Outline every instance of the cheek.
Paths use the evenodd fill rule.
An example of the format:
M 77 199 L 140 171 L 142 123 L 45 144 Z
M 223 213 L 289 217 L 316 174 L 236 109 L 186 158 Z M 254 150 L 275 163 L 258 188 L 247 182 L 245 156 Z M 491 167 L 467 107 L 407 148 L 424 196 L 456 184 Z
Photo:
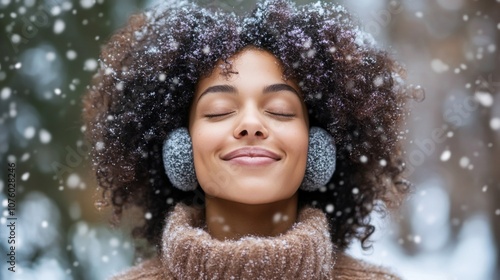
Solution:
M 222 127 L 217 125 L 201 124 L 194 123 L 191 127 L 190 131 L 193 147 L 193 153 L 196 172 L 199 175 L 203 175 L 202 172 L 209 172 L 211 168 L 214 168 L 213 163 L 216 156 L 223 146 L 225 138 L 227 134 L 227 127 Z
M 218 163 L 218 159 L 219 153 L 224 146 L 227 133 L 227 127 L 220 127 L 216 125 L 208 124 L 201 124 L 197 126 L 196 123 L 190 129 L 193 146 L 193 150 L 194 164 L 196 176 L 201 187 L 206 194 L 217 197 L 222 193 L 221 185 L 228 184 L 229 177 L 223 171 Z
M 190 131 L 193 147 L 193 153 L 195 160 L 195 162 L 207 156 L 207 155 L 214 147 L 215 141 L 217 134 L 212 130 L 207 129 L 203 126 L 198 126 L 194 125 Z
M 288 155 L 298 161 L 297 164 L 304 163 L 304 165 L 307 160 L 308 142 L 309 133 L 308 135 L 308 129 L 305 123 L 303 124 L 298 124 L 289 126 L 285 125 L 281 125 L 277 131 L 276 135 L 279 135 L 280 142 L 282 143 L 285 148 Z
M 226 123 L 221 122 L 221 123 L 194 122 L 189 130 L 193 143 L 194 147 L 195 143 L 203 148 L 205 146 L 212 146 L 217 144 L 226 139 L 227 135 L 231 135 L 230 125 Z
M 295 137 L 292 136 L 290 143 L 293 147 L 294 151 L 297 155 L 297 160 L 303 164 L 303 168 L 305 169 L 305 165 L 307 161 L 308 145 L 308 134 L 306 129 L 305 133 L 300 136 L 295 135 Z

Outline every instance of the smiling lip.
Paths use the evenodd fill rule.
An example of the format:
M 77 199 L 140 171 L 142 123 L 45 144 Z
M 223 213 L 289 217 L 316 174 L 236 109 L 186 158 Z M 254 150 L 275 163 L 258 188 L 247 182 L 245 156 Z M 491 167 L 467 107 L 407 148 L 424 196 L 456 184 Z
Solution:
M 230 152 L 222 156 L 221 159 L 232 162 L 245 165 L 263 165 L 275 162 L 280 160 L 282 158 L 278 154 L 262 148 L 254 147 L 245 147 Z

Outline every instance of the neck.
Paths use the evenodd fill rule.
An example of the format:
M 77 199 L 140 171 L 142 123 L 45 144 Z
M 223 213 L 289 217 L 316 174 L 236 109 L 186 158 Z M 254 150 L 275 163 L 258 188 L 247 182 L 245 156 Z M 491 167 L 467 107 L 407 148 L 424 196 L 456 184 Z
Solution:
M 214 238 L 220 240 L 224 240 L 228 239 L 233 240 L 249 235 L 266 237 L 275 236 L 286 232 L 295 223 L 297 216 L 298 193 L 295 193 L 293 196 L 287 199 L 271 203 L 254 205 L 246 204 L 230 201 L 215 197 L 206 196 L 205 201 L 206 210 L 205 211 L 205 218 L 209 234 Z

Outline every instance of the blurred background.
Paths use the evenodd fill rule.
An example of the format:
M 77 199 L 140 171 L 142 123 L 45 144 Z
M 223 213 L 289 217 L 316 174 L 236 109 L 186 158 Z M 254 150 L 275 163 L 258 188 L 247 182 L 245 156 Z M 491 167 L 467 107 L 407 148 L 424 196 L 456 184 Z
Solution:
M 372 34 L 381 46 L 406 66 L 409 82 L 424 87 L 426 94 L 422 102 L 411 102 L 412 111 L 405 128 L 409 178 L 415 185 L 414 191 L 400 212 L 391 217 L 374 217 L 379 226 L 373 238 L 374 248 L 365 252 L 355 243 L 349 253 L 375 263 L 391 267 L 405 279 L 500 279 L 500 102 L 500 0 L 371 0 L 336 2 L 345 6 L 360 22 L 362 29 Z M 134 244 L 127 234 L 107 226 L 107 211 L 98 211 L 95 205 L 96 187 L 87 155 L 89 148 L 82 139 L 81 98 L 97 66 L 100 47 L 116 29 L 124 25 L 129 15 L 152 5 L 157 1 L 125 0 L 0 0 L 0 197 L 2 213 L 0 223 L 0 279 L 104 279 L 134 263 Z M 200 1 L 200 5 L 217 7 L 240 14 L 253 10 L 256 1 Z M 10 273 L 8 259 L 10 230 L 8 226 L 16 216 L 16 273 Z M 15 163 L 16 183 L 15 212 L 9 212 L 8 183 L 8 163 Z M 300 4 L 312 1 L 295 1 Z

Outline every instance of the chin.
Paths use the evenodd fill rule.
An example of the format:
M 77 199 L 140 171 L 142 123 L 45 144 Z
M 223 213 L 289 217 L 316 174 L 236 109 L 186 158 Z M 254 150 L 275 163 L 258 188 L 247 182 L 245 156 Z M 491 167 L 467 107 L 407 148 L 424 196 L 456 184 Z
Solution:
M 271 203 L 284 199 L 284 198 L 279 199 L 279 198 L 270 197 L 256 196 L 250 197 L 246 196 L 248 197 L 228 198 L 228 199 L 235 202 L 243 204 L 254 205 L 268 204 Z
M 268 184 L 264 185 L 259 185 L 259 187 L 254 187 L 257 185 L 241 185 L 231 190 L 225 199 L 240 203 L 254 205 L 271 203 L 287 199 L 293 196 L 297 190 L 296 188 L 288 190 L 282 187 L 273 186 Z
M 291 198 L 297 191 L 299 187 L 299 183 L 294 184 L 290 181 L 297 181 L 289 178 L 285 183 L 275 179 L 277 176 L 247 175 L 240 174 L 221 181 L 216 179 L 205 182 L 200 182 L 203 189 L 207 195 L 217 198 L 238 203 L 253 205 L 273 203 L 279 201 Z

